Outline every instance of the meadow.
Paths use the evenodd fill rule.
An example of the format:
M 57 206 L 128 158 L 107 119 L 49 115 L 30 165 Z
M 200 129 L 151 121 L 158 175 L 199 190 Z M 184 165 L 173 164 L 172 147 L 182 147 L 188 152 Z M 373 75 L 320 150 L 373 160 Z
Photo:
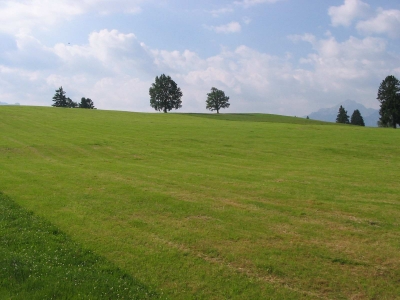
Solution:
M 152 114 L 94 110 L 0 106 L 0 191 L 4 194 L 1 198 L 15 210 L 42 220 L 38 226 L 54 228 L 40 239 L 52 241 L 55 231 L 60 233 L 72 249 L 87 249 L 99 263 L 89 270 L 91 276 L 82 276 L 82 285 L 91 287 L 104 268 L 114 270 L 112 283 L 124 278 L 131 289 L 139 291 L 137 297 L 180 299 L 394 299 L 400 296 L 400 191 L 399 179 L 400 159 L 400 136 L 398 130 L 340 125 L 282 116 L 259 114 Z M 0 272 L 0 294 L 17 300 L 30 285 L 9 285 L 10 276 Z M 18 228 L 31 224 L 15 224 L 3 216 L 0 220 L 0 231 L 18 233 Z M 4 241 L 0 246 L 8 256 L 17 254 Z M 24 241 L 16 237 L 21 244 L 35 243 L 34 238 Z M 58 247 L 49 246 L 49 255 Z M 98 295 L 91 295 L 92 299 L 102 298 Z M 50 276 L 47 285 L 54 283 Z

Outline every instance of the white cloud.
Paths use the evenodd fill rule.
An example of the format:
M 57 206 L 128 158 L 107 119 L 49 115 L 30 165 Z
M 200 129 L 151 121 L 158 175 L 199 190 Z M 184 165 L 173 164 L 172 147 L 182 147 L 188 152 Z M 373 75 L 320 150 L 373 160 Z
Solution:
M 329 16 L 331 17 L 331 21 L 333 26 L 338 26 L 342 25 L 347 27 L 351 25 L 354 20 L 367 16 L 370 9 L 369 5 L 361 0 L 345 0 L 344 4 L 340 6 L 331 6 L 328 11 Z
M 34 29 L 46 30 L 50 26 L 60 22 L 67 21 L 76 16 L 81 15 L 90 11 L 102 14 L 108 14 L 117 12 L 130 13 L 135 13 L 140 12 L 140 4 L 142 0 L 131 1 L 117 0 L 113 1 L 101 0 L 59 0 L 55 1 L 51 0 L 4 0 L 0 5 L 0 17 L 2 25 L 0 31 L 13 34 L 21 32 L 29 32 Z
M 364 19 L 358 21 L 356 25 L 357 30 L 365 35 L 378 34 L 383 34 L 393 38 L 400 38 L 400 10 L 393 9 L 389 10 L 385 10 L 381 8 L 378 9 L 375 16 L 371 17 L 372 13 L 369 5 L 361 0 L 345 0 L 344 4 L 340 6 L 334 6 L 330 7 L 328 13 L 331 18 L 332 26 L 340 26 L 340 25 L 348 27 L 357 19 Z
M 89 35 L 89 43 L 83 46 L 59 44 L 55 45 L 54 49 L 54 53 L 65 62 L 72 64 L 76 63 L 77 66 L 92 65 L 97 65 L 106 70 L 114 72 L 116 74 L 123 74 L 130 73 L 134 70 L 139 70 L 144 73 L 153 71 L 147 66 L 152 63 L 152 59 L 151 54 L 144 44 L 138 41 L 134 34 L 131 33 L 127 34 L 121 33 L 116 30 L 100 30 Z
M 370 106 L 378 106 L 375 99 L 378 83 L 389 74 L 396 73 L 400 65 L 400 61 L 398 56 L 393 56 L 386 51 L 387 43 L 384 39 L 369 37 L 362 39 L 351 37 L 347 40 L 343 42 L 338 42 L 334 37 L 330 36 L 325 39 L 318 39 L 311 35 L 303 35 L 305 36 L 291 37 L 292 40 L 301 40 L 309 42 L 312 46 L 315 52 L 300 60 L 300 63 L 306 65 L 300 69 L 296 70 L 296 75 L 298 80 L 303 82 L 301 86 L 314 89 L 317 91 L 325 93 L 324 99 L 327 100 L 333 96 L 339 99 L 330 103 L 337 103 L 345 99 L 352 99 Z M 307 65 L 311 68 L 306 68 Z
M 400 10 L 387 10 L 379 9 L 377 15 L 373 18 L 364 21 L 360 21 L 356 26 L 359 31 L 365 34 L 385 34 L 392 38 L 400 38 Z
M 91 97 L 98 108 L 110 108 L 124 110 L 146 110 L 148 106 L 146 96 L 154 74 L 157 74 L 158 70 L 154 63 L 154 56 L 151 51 L 147 49 L 145 45 L 137 40 L 133 33 L 124 34 L 114 30 L 102 30 L 90 34 L 87 45 L 72 45 L 58 44 L 51 48 L 43 46 L 39 41 L 28 35 L 18 35 L 17 42 L 18 47 L 15 52 L 10 54 L 16 62 L 21 61 L 21 67 L 8 67 L 0 65 L 1 83 L 1 96 L 11 103 L 12 98 L 18 99 L 22 104 L 39 105 L 51 105 L 51 99 L 55 89 L 62 85 L 65 89 L 69 97 L 76 101 L 82 96 Z M 36 62 L 38 59 L 42 61 L 50 60 L 52 64 L 47 67 L 44 65 L 29 67 L 29 61 Z M 24 89 L 19 88 L 24 85 Z
M 0 8 L 0 18 L 2 21 L 1 31 L 9 33 L 17 33 L 21 31 L 29 31 L 34 27 L 45 29 L 47 25 L 51 25 L 61 20 L 67 20 L 71 17 L 82 14 L 82 7 L 71 5 L 62 1 L 34 0 L 32 1 L 4 1 Z
M 387 54 L 386 43 L 383 39 L 370 37 L 362 39 L 351 37 L 343 42 L 339 42 L 331 35 L 324 39 L 319 39 L 312 35 L 308 34 L 301 36 L 291 36 L 292 41 L 306 41 L 312 45 L 314 52 L 301 59 L 298 65 L 293 62 L 290 55 L 279 57 L 260 52 L 245 46 L 241 46 L 232 51 L 224 48 L 220 54 L 204 59 L 199 58 L 195 53 L 191 53 L 192 60 L 188 60 L 183 53 L 177 52 L 159 56 L 160 64 L 170 66 L 169 71 L 174 77 L 178 78 L 185 96 L 189 96 L 190 104 L 185 104 L 184 110 L 193 111 L 198 111 L 203 108 L 204 96 L 209 90 L 213 86 L 223 90 L 231 97 L 231 112 L 253 112 L 257 111 L 296 115 L 304 115 L 315 109 L 337 103 L 349 98 L 369 106 L 375 107 L 379 104 L 375 100 L 378 83 L 389 74 L 398 73 L 400 62 L 399 58 Z
M 207 29 L 215 31 L 217 33 L 229 34 L 230 33 L 237 33 L 241 31 L 241 27 L 240 23 L 236 22 L 230 22 L 230 23 L 218 26 L 205 26 Z
M 165 69 L 163 70 L 177 72 L 178 69 L 180 74 L 181 73 L 189 72 L 190 70 L 197 69 L 204 66 L 204 61 L 194 52 L 187 50 L 181 52 L 177 51 L 155 50 L 151 50 L 154 57 L 154 62 L 156 66 L 160 69 Z

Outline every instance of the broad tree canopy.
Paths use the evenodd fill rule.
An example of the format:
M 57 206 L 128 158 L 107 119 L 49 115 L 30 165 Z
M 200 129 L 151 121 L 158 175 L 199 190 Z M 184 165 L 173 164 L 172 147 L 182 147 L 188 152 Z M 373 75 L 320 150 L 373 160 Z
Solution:
M 217 111 L 218 114 L 221 108 L 229 108 L 230 105 L 228 96 L 225 96 L 225 93 L 221 90 L 218 89 L 212 86 L 211 91 L 211 92 L 207 94 L 206 107 L 208 109 L 212 111 Z
M 89 98 L 82 97 L 81 100 L 81 102 L 79 104 L 79 108 L 94 109 L 95 109 L 95 107 L 93 101 Z
M 159 78 L 158 75 L 155 79 L 155 83 L 153 83 L 149 90 L 150 98 L 150 104 L 154 109 L 158 111 L 162 111 L 165 113 L 173 109 L 178 109 L 182 107 L 182 103 L 181 99 L 182 95 L 181 89 L 177 85 L 171 78 L 172 77 L 162 74 Z

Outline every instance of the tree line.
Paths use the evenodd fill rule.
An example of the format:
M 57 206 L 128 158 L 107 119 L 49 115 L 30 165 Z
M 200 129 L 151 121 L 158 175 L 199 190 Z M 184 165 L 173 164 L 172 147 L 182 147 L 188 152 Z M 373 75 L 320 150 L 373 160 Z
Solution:
M 391 75 L 385 78 L 381 83 L 378 90 L 377 100 L 380 102 L 380 118 L 378 122 L 378 126 L 383 127 L 391 127 L 396 128 L 400 123 L 400 82 L 395 76 Z M 182 92 L 174 80 L 169 76 L 164 75 L 156 76 L 155 81 L 151 86 L 149 90 L 150 100 L 150 106 L 156 110 L 166 113 L 173 109 L 178 109 L 182 107 Z M 58 107 L 83 108 L 95 109 L 93 101 L 89 98 L 82 97 L 80 103 L 76 103 L 69 98 L 65 96 L 65 92 L 61 86 L 56 92 L 53 98 L 53 102 L 52 106 Z M 210 93 L 207 93 L 206 105 L 206 109 L 219 113 L 220 109 L 227 108 L 230 106 L 229 99 L 222 90 L 212 87 Z M 350 119 L 344 107 L 340 106 L 336 120 L 337 123 L 352 124 L 354 125 L 365 126 L 363 118 L 358 108 L 354 111 Z
M 380 127 L 393 127 L 395 130 L 399 124 L 400 126 L 400 82 L 394 75 L 389 75 L 382 81 L 380 85 L 378 90 L 377 99 L 380 103 L 380 111 L 379 109 L 380 118 L 377 125 Z M 340 106 L 338 114 L 336 119 L 336 123 L 341 123 L 365 126 L 361 113 L 357 110 L 354 111 L 349 122 L 349 117 L 344 107 Z
M 358 109 L 354 110 L 350 120 L 349 119 L 349 115 L 348 117 L 347 112 L 343 106 L 342 105 L 339 107 L 339 111 L 336 119 L 336 123 L 352 124 L 353 125 L 365 126 L 365 124 L 362 116 L 359 110 Z
M 173 109 L 178 109 L 182 107 L 182 103 L 181 98 L 183 94 L 181 90 L 170 76 L 165 76 L 167 75 L 163 74 L 159 76 L 156 76 L 155 81 L 152 85 L 149 90 L 150 98 L 150 104 L 155 110 L 159 111 L 163 111 L 165 113 Z M 229 101 L 229 97 L 225 95 L 224 91 L 218 89 L 212 86 L 210 93 L 207 93 L 206 108 L 212 111 L 217 111 L 219 114 L 219 110 L 223 108 L 229 108 L 230 104 Z
M 95 109 L 95 107 L 93 101 L 89 98 L 82 97 L 80 103 L 75 102 L 65 95 L 66 93 L 61 86 L 56 92 L 54 96 L 52 101 L 55 102 L 51 105 L 54 107 L 76 108 Z
M 400 83 L 398 79 L 391 74 L 384 79 L 379 87 L 377 99 L 382 103 L 379 112 L 381 117 L 378 122 L 378 126 L 383 127 L 391 127 L 396 128 L 396 124 L 400 124 Z M 156 110 L 166 113 L 172 109 L 178 109 L 182 107 L 182 100 L 181 102 L 182 93 L 180 89 L 170 76 L 163 75 L 155 77 L 155 81 L 149 89 L 150 99 L 150 105 Z M 207 93 L 206 108 L 210 110 L 219 112 L 220 108 L 227 108 L 230 106 L 229 99 L 224 92 L 212 86 L 211 92 Z M 342 105 L 341 105 L 335 122 L 361 126 L 365 126 L 364 120 L 359 110 L 355 109 L 350 119 Z

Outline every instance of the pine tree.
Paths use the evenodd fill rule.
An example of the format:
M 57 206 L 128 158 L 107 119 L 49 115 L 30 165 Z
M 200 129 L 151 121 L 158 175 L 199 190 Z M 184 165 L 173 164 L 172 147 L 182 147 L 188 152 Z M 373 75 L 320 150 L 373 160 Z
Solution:
M 351 119 L 350 124 L 362 126 L 365 126 L 365 124 L 362 116 L 361 115 L 360 111 L 357 108 L 353 113 L 351 117 Z
M 381 103 L 381 105 L 379 113 L 381 116 L 378 122 L 379 126 L 384 127 L 391 127 L 396 128 L 398 123 L 400 126 L 400 82 L 395 76 L 391 75 L 385 78 L 380 85 L 378 92 L 377 98 Z
M 53 100 L 51 101 L 55 102 L 51 105 L 54 107 L 68 107 L 68 104 L 67 99 L 65 95 L 65 91 L 63 90 L 62 85 L 57 91 L 56 89 L 56 93 L 53 97 Z
M 349 116 L 347 115 L 347 111 L 344 109 L 342 105 L 341 105 L 339 109 L 339 111 L 336 119 L 336 123 L 342 123 L 349 124 Z
M 230 105 L 228 96 L 225 96 L 225 93 L 221 90 L 218 89 L 214 87 L 212 87 L 211 92 L 207 94 L 206 107 L 208 109 L 212 111 L 216 110 L 218 114 L 221 108 L 229 108 Z

